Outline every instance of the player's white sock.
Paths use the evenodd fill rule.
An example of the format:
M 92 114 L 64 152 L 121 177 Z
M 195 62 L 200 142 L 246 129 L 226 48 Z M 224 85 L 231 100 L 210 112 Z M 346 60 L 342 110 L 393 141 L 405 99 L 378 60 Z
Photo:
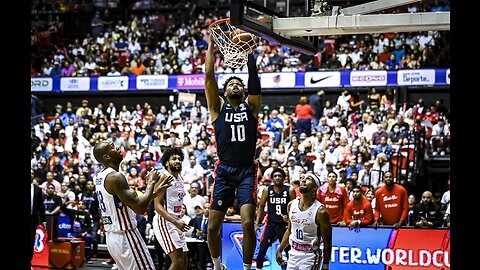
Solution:
M 212 256 L 212 260 L 214 267 L 214 269 L 212 270 L 221 270 L 221 260 L 220 256 L 216 258 L 213 258 Z
M 251 270 L 251 268 L 252 264 L 249 264 L 243 263 L 243 270 Z

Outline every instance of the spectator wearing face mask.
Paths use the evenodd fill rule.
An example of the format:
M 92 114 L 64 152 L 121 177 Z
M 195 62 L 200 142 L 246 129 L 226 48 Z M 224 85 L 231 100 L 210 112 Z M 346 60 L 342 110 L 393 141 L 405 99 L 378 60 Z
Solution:
M 387 143 L 391 145 L 401 145 L 403 141 L 404 135 L 404 133 L 400 132 L 400 127 L 398 123 L 395 123 L 392 127 L 391 131 L 389 132 L 388 137 Z
M 338 154 L 340 153 L 338 151 L 334 151 L 336 150 L 335 147 L 331 141 L 329 141 L 328 143 L 327 141 L 327 146 L 325 151 L 325 159 L 327 162 L 331 162 L 334 164 L 336 164 L 339 158 Z
M 196 158 L 198 163 L 200 164 L 205 162 L 207 159 L 207 154 L 206 145 L 205 141 L 201 140 L 200 139 L 197 143 L 197 147 L 196 148 L 193 152 L 193 154 Z

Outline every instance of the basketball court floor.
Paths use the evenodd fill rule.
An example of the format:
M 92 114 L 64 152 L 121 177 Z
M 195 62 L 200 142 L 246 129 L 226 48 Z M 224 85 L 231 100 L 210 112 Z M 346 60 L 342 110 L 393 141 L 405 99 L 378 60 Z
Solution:
M 108 260 L 106 259 L 100 258 L 93 261 L 93 264 L 83 264 L 85 265 L 81 268 L 77 268 L 79 269 L 86 270 L 98 270 L 103 269 L 101 270 L 111 269 L 112 265 L 101 264 L 103 263 L 101 262 L 105 262 Z M 59 270 L 62 268 L 53 268 L 39 267 L 35 267 L 35 266 L 31 268 L 34 270 Z

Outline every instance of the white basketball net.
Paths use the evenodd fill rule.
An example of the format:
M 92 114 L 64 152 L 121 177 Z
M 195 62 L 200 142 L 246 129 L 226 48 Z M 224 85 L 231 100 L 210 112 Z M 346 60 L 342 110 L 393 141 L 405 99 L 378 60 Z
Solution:
M 239 33 L 236 27 L 230 24 L 230 20 L 228 19 L 221 22 L 210 26 L 210 30 L 214 36 L 214 40 L 223 56 L 224 56 L 224 61 L 226 65 L 232 68 L 240 68 L 246 64 L 248 60 L 248 54 L 258 47 L 258 38 L 254 39 L 255 35 L 247 32 L 242 32 L 250 35 L 254 42 L 250 41 L 244 41 L 239 39 L 237 43 L 232 42 L 233 33 Z

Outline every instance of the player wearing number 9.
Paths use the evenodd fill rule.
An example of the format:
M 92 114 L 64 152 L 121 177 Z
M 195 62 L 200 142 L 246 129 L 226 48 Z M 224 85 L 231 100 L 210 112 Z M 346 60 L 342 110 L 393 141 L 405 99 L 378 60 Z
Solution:
M 106 234 L 106 240 L 107 248 L 110 254 L 115 261 L 119 269 L 138 270 L 155 270 L 155 266 L 145 242 L 137 229 L 136 213 L 140 214 L 144 214 L 151 200 L 156 196 L 163 194 L 171 184 L 166 176 L 162 176 L 155 170 L 150 171 L 147 175 L 145 192 L 142 196 L 138 196 L 135 190 L 129 187 L 126 178 L 119 170 L 120 164 L 123 158 L 119 149 L 114 146 L 110 141 L 105 140 L 97 143 L 94 147 L 93 153 L 96 160 L 101 163 L 104 167 L 95 177 L 94 181 L 99 202 L 103 222 Z M 158 186 L 154 191 L 154 185 L 159 182 Z
M 213 36 L 211 34 L 205 63 L 206 67 L 205 92 L 211 122 L 214 127 L 218 157 L 215 172 L 214 186 L 208 223 L 208 244 L 214 264 L 214 270 L 220 270 L 221 235 L 220 234 L 226 211 L 229 206 L 233 206 L 235 198 L 239 207 L 244 236 L 242 249 L 243 255 L 244 269 L 250 269 L 252 263 L 256 242 L 254 227 L 254 219 L 256 206 L 257 166 L 255 159 L 255 153 L 258 124 L 258 114 L 261 102 L 261 88 L 254 55 L 249 53 L 247 65 L 249 77 L 248 82 L 248 97 L 245 92 L 245 85 L 239 77 L 232 76 L 225 81 L 223 88 L 223 97 L 220 97 L 219 90 L 214 71 L 214 43 Z
M 256 232 L 260 223 L 262 223 L 265 205 L 267 204 L 267 213 L 265 225 L 260 240 L 260 248 L 256 260 L 256 269 L 259 270 L 263 269 L 263 264 L 267 250 L 278 238 L 281 241 L 286 231 L 288 223 L 288 219 L 287 206 L 290 201 L 296 198 L 296 194 L 294 188 L 283 184 L 286 177 L 285 171 L 281 168 L 275 168 L 271 173 L 271 177 L 273 181 L 273 185 L 268 186 L 267 188 L 263 189 L 262 196 L 259 203 L 257 213 L 257 220 L 255 228 Z M 287 247 L 286 251 L 288 252 L 289 248 Z

